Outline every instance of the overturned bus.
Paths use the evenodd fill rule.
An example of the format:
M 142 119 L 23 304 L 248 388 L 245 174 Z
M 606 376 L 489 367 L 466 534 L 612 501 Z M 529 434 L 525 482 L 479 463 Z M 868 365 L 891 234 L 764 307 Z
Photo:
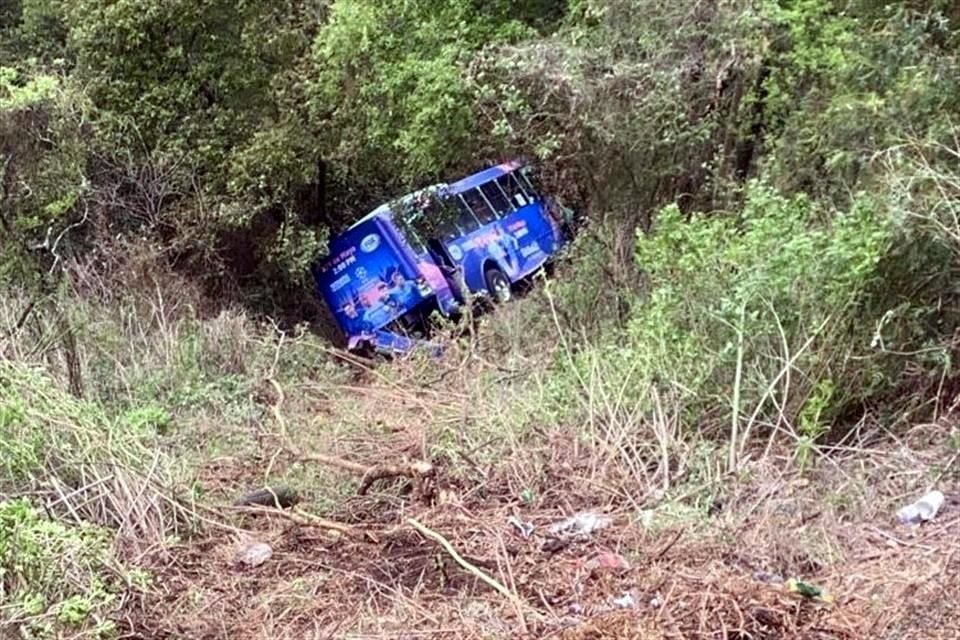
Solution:
M 569 211 L 543 196 L 530 166 L 516 161 L 490 167 L 451 184 L 436 184 L 381 205 L 330 240 L 328 254 L 314 263 L 313 274 L 319 296 L 324 300 L 345 335 L 349 350 L 369 349 L 389 353 L 406 352 L 418 344 L 413 328 L 426 326 L 426 320 L 433 311 L 455 318 L 470 293 L 502 304 L 511 298 L 513 285 L 546 264 L 569 240 Z

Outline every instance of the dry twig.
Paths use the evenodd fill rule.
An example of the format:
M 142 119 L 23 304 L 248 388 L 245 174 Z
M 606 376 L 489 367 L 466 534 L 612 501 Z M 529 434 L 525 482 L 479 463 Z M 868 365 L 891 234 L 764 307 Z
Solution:
M 460 567 L 486 584 L 505 597 L 520 610 L 527 610 L 532 612 L 538 617 L 543 617 L 540 613 L 527 604 L 515 593 L 494 578 L 485 573 L 480 569 L 462 557 L 449 541 L 440 534 L 428 528 L 414 518 L 408 518 L 407 523 L 422 535 L 440 545 Z

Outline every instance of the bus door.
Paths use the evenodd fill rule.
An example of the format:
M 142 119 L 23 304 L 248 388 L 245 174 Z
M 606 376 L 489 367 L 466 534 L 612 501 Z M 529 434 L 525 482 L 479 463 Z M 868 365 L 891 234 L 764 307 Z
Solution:
M 440 312 L 447 316 L 455 315 L 463 301 L 452 277 L 455 266 L 443 244 L 427 233 L 422 223 L 422 212 L 411 217 L 412 211 L 405 210 L 391 216 L 390 222 L 401 240 L 409 251 L 415 255 L 415 264 L 428 290 L 425 295 L 432 293 Z

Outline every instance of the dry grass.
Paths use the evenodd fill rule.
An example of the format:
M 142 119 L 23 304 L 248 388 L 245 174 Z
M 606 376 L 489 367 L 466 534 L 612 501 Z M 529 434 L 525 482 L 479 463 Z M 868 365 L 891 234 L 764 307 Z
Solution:
M 119 377 L 133 388 L 151 361 L 178 372 L 185 343 L 199 343 L 205 371 L 241 374 L 248 382 L 239 414 L 223 410 L 220 397 L 178 413 L 176 431 L 163 439 L 165 453 L 183 457 L 175 479 L 191 484 L 210 503 L 225 504 L 250 489 L 283 482 L 295 485 L 313 512 L 377 535 L 374 543 L 280 518 L 223 511 L 221 525 L 208 527 L 193 542 L 143 545 L 137 561 L 154 574 L 153 587 L 124 601 L 122 627 L 131 638 L 192 638 L 848 638 L 960 637 L 951 608 L 960 596 L 955 540 L 960 528 L 956 502 L 949 502 L 938 522 L 914 532 L 895 525 L 892 515 L 899 505 L 935 484 L 950 497 L 960 495 L 953 416 L 897 436 L 866 424 L 839 445 L 819 447 L 817 465 L 805 475 L 796 470 L 791 449 L 764 434 L 755 442 L 742 432 L 733 473 L 728 470 L 729 450 L 681 427 L 679 399 L 616 368 L 598 354 L 582 353 L 577 367 L 547 369 L 545 363 L 566 358 L 576 348 L 559 338 L 542 350 L 514 348 L 531 319 L 524 304 L 505 309 L 479 332 L 501 334 L 505 341 L 465 339 L 438 362 L 400 361 L 378 368 L 317 347 L 306 338 L 257 329 L 241 316 L 225 314 L 192 330 L 183 318 L 164 321 L 157 302 L 148 327 L 131 323 L 124 329 L 138 358 L 117 359 Z M 360 477 L 289 456 L 282 434 L 302 452 L 343 458 L 359 465 L 430 460 L 438 469 L 436 500 L 421 505 L 399 481 L 377 483 L 369 495 L 354 496 Z M 99 490 L 118 501 L 108 513 L 127 515 L 110 523 L 140 540 L 133 526 L 161 528 L 142 493 L 152 477 L 119 471 L 92 475 L 62 491 Z M 547 525 L 583 509 L 612 515 L 615 524 L 586 540 L 548 545 Z M 406 525 L 411 516 L 443 536 L 463 559 L 505 588 L 500 593 L 462 567 L 441 545 Z M 249 537 L 271 543 L 273 557 L 253 569 L 234 561 L 236 551 Z M 781 581 L 793 577 L 822 585 L 837 597 L 833 604 L 810 601 L 787 591 Z M 629 571 L 591 573 L 590 562 L 612 552 L 629 560 Z M 577 376 L 568 407 L 559 407 L 550 386 L 554 375 Z M 511 515 L 535 526 L 533 538 L 523 538 L 509 522 Z M 87 367 L 97 360 L 81 335 L 79 347 Z M 627 593 L 636 605 L 622 610 L 613 603 Z M 315 357 L 322 364 L 303 367 L 302 360 Z M 933 630 L 925 621 L 941 619 Z
M 803 475 L 791 463 L 792 451 L 762 442 L 746 450 L 735 475 L 723 471 L 727 452 L 681 434 L 672 401 L 648 392 L 652 413 L 641 414 L 605 385 L 588 383 L 581 401 L 595 419 L 577 430 L 533 420 L 519 428 L 497 430 L 511 418 L 497 411 L 539 398 L 535 375 L 499 388 L 489 383 L 504 373 L 495 368 L 464 366 L 471 344 L 428 370 L 411 361 L 359 372 L 356 384 L 305 382 L 284 389 L 287 433 L 304 449 L 345 457 L 361 464 L 427 458 L 439 465 L 441 490 L 432 504 L 417 504 L 396 484 L 381 485 L 370 496 L 350 496 L 358 479 L 323 469 L 311 490 L 323 515 L 377 534 L 377 542 L 362 542 L 276 518 L 246 516 L 235 524 L 274 546 L 273 558 L 254 570 L 232 562 L 237 537 L 216 533 L 192 545 L 162 550 L 148 563 L 158 574 L 155 591 L 128 607 L 127 630 L 142 637 L 267 638 L 851 638 L 960 637 L 950 610 L 960 593 L 955 540 L 960 528 L 956 502 L 948 505 L 937 523 L 912 532 L 894 524 L 895 508 L 935 483 L 948 495 L 960 495 L 960 474 L 951 440 L 951 419 L 916 427 L 901 437 L 865 428 L 839 446 L 821 448 L 817 466 Z M 293 461 L 267 451 L 257 462 L 219 459 L 207 466 L 208 480 L 227 495 L 268 476 L 290 478 Z M 589 539 L 545 550 L 547 525 L 584 508 L 610 514 L 616 524 Z M 464 569 L 439 545 L 403 524 L 412 516 L 444 536 L 461 556 L 519 598 L 504 596 Z M 784 588 L 787 577 L 823 585 L 837 600 L 831 604 L 808 600 Z M 605 553 L 622 554 L 632 566 L 627 572 L 590 574 L 590 561 Z M 527 540 L 507 521 L 512 515 L 536 526 L 535 535 Z M 629 593 L 637 606 L 620 610 L 613 601 Z M 932 631 L 920 621 L 927 616 L 942 616 L 942 625 Z M 274 433 L 279 426 L 266 421 L 260 431 Z M 336 485 L 340 498 L 331 503 L 329 490 Z M 442 382 L 425 386 L 424 375 Z
M 149 434 L 137 433 L 103 419 L 94 406 L 72 397 L 39 372 L 0 358 L 0 449 L 3 453 L 0 480 L 0 490 L 9 495 L 27 495 L 42 503 L 46 512 L 75 523 L 90 522 L 116 530 L 118 544 L 142 547 L 162 543 L 168 535 L 180 533 L 186 520 L 184 507 L 170 495 L 171 479 L 164 453 L 149 449 Z
M 530 507 L 516 496 L 508 465 L 479 485 L 461 486 L 446 504 L 420 505 L 375 498 L 347 501 L 335 515 L 381 531 L 413 515 L 444 535 L 462 556 L 520 596 L 522 607 L 461 569 L 438 545 L 408 528 L 394 529 L 377 543 L 359 543 L 274 519 L 247 521 L 244 525 L 274 546 L 275 556 L 263 566 L 251 570 L 232 563 L 235 539 L 217 535 L 190 547 L 167 550 L 153 563 L 161 573 L 157 592 L 145 599 L 129 622 L 132 630 L 149 637 L 284 638 L 307 637 L 378 638 L 418 637 L 699 638 L 830 638 L 959 637 L 952 608 L 960 595 L 960 560 L 955 542 L 960 526 L 956 503 L 949 504 L 936 523 L 911 531 L 895 525 L 891 513 L 909 486 L 911 495 L 923 488 L 915 479 L 890 473 L 918 455 L 943 460 L 947 449 L 904 452 L 896 442 L 886 442 L 869 456 L 835 454 L 811 479 L 784 472 L 777 459 L 751 465 L 752 480 L 736 482 L 720 513 L 695 528 L 683 523 L 645 529 L 629 504 L 600 500 L 579 474 L 590 471 L 585 459 L 569 474 L 554 470 L 556 488 Z M 614 526 L 552 552 L 543 550 L 545 526 L 579 509 L 599 509 L 614 517 Z M 837 600 L 830 605 L 787 592 L 781 581 L 793 577 L 823 585 Z M 632 568 L 624 572 L 589 572 L 590 559 L 611 551 L 627 558 Z M 537 527 L 533 537 L 525 540 L 506 520 L 513 514 Z M 960 476 L 952 469 L 939 484 L 948 495 L 959 495 Z M 637 606 L 618 610 L 612 600 L 629 592 Z M 918 621 L 933 618 L 943 626 L 933 629 Z M 909 434 L 932 433 L 927 426 Z

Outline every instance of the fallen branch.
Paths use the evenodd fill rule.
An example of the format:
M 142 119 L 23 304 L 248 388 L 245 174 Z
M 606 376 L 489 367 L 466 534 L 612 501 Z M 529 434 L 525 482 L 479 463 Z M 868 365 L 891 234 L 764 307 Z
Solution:
M 462 557 L 448 540 L 440 534 L 430 529 L 414 518 L 408 518 L 407 523 L 423 536 L 439 544 L 460 567 L 486 584 L 505 597 L 520 610 L 528 610 L 534 613 L 537 617 L 541 617 L 540 613 L 527 604 L 514 592 L 467 560 Z
M 654 560 L 659 560 L 679 541 L 683 534 L 684 530 L 680 528 L 671 540 L 652 556 Z
M 353 539 L 366 539 L 375 543 L 380 541 L 370 532 L 359 530 L 345 523 L 327 519 L 311 514 L 299 508 L 295 508 L 291 511 L 279 510 L 261 506 L 235 506 L 230 509 L 243 513 L 280 517 L 302 526 L 325 529 L 339 533 Z
M 335 467 L 348 471 L 365 474 L 371 469 L 366 465 L 323 454 L 312 453 L 306 454 L 298 451 L 290 445 L 286 443 L 285 447 L 289 454 L 297 460 L 301 462 L 313 462 Z
M 434 469 L 431 464 L 423 461 L 419 461 L 403 465 L 379 465 L 368 468 L 365 472 L 358 490 L 358 495 L 364 495 L 372 484 L 378 480 L 397 477 L 408 477 L 412 479 L 421 497 L 428 497 L 424 485 L 424 480 L 433 475 Z
M 429 499 L 432 493 L 426 485 L 426 480 L 433 476 L 435 470 L 431 463 L 423 461 L 401 464 L 389 464 L 369 466 L 335 457 L 322 454 L 303 454 L 293 449 L 287 448 L 288 453 L 300 462 L 314 462 L 342 469 L 363 475 L 357 491 L 358 495 L 366 495 L 373 483 L 379 480 L 398 477 L 410 478 L 414 483 L 417 495 L 422 499 Z
M 279 383 L 274 378 L 267 378 L 266 382 L 272 386 L 275 392 L 275 398 L 269 405 L 275 420 L 280 428 L 281 448 L 297 461 L 318 463 L 363 475 L 357 493 L 364 496 L 375 481 L 398 477 L 407 477 L 413 481 L 417 496 L 422 500 L 427 500 L 433 495 L 426 482 L 434 473 L 434 468 L 430 463 L 423 461 L 400 464 L 366 465 L 336 457 L 318 453 L 305 453 L 298 450 L 290 440 L 285 420 L 280 410 L 285 395 Z

